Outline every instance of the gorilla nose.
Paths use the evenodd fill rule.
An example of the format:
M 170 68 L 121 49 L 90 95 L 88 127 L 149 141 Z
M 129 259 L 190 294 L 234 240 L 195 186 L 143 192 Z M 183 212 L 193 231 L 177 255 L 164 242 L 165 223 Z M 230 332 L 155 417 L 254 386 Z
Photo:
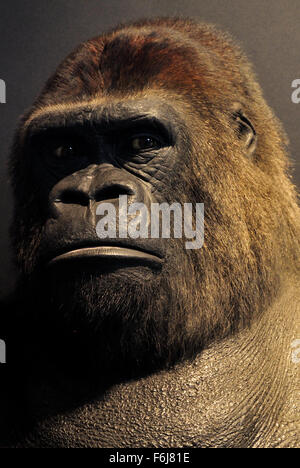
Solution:
M 116 168 L 111 167 L 107 165 L 101 168 L 92 166 L 86 170 L 73 174 L 62 180 L 52 189 L 50 197 L 50 204 L 55 204 L 60 203 L 65 205 L 70 204 L 84 206 L 89 206 L 90 202 L 99 202 L 119 199 L 120 195 L 126 195 L 130 197 L 136 197 L 139 191 L 134 182 L 128 177 L 124 177 L 124 173 L 122 173 Z
M 88 206 L 91 201 L 99 202 L 103 201 L 107 201 L 111 200 L 118 199 L 120 195 L 127 195 L 131 196 L 135 194 L 132 189 L 124 184 L 118 183 L 108 184 L 94 191 L 81 189 L 78 187 L 67 187 L 62 189 L 55 201 L 58 201 L 65 204 L 75 204 L 84 206 Z

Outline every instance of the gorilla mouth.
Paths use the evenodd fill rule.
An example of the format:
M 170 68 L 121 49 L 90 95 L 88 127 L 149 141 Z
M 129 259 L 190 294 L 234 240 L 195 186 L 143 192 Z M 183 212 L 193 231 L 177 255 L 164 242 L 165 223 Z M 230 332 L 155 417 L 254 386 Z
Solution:
M 81 261 L 94 261 L 109 260 L 115 262 L 123 263 L 130 262 L 146 264 L 156 267 L 160 267 L 164 260 L 153 253 L 151 253 L 133 248 L 119 246 L 113 245 L 115 246 L 102 246 L 86 247 L 80 248 L 63 253 L 55 257 L 49 261 L 48 266 L 52 266 L 62 262 Z

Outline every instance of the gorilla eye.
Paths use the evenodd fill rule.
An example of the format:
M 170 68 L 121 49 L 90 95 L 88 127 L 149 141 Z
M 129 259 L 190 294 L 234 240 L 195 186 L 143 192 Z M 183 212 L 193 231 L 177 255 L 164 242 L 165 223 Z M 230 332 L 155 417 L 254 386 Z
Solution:
M 80 148 L 77 146 L 73 144 L 64 144 L 57 147 L 54 147 L 52 151 L 53 155 L 54 156 L 59 159 L 77 156 L 80 154 Z
M 137 136 L 134 136 L 131 140 L 130 145 L 130 149 L 134 151 L 141 151 L 151 149 L 156 149 L 161 147 L 162 145 L 160 141 L 158 139 L 148 135 L 141 135 Z
M 79 159 L 84 159 L 91 154 L 92 150 L 88 142 L 78 137 L 53 135 L 50 134 L 45 137 L 38 137 L 33 142 L 34 148 L 39 155 L 44 156 L 46 162 L 53 161 L 53 164 L 66 164 L 69 162 Z
M 49 131 L 47 134 L 39 134 L 34 137 L 31 142 L 30 150 L 34 156 L 47 170 L 61 176 L 81 169 L 87 166 L 93 158 L 94 152 L 94 146 L 89 141 L 78 135 L 61 135 L 53 133 Z

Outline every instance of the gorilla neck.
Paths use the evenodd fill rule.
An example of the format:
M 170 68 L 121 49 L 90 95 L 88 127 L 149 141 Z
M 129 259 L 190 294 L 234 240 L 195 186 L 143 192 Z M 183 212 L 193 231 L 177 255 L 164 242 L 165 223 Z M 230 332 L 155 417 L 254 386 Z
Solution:
M 212 345 L 193 360 L 139 379 L 116 384 L 92 400 L 68 411 L 62 412 L 67 391 L 76 383 L 64 382 L 54 389 L 29 382 L 30 390 L 29 412 L 36 411 L 40 416 L 46 409 L 52 415 L 36 423 L 30 434 L 19 446 L 76 447 L 165 447 L 169 446 L 188 447 L 269 447 L 285 445 L 291 447 L 296 439 L 296 399 L 299 395 L 297 371 L 297 365 L 291 361 L 292 341 L 300 337 L 299 322 L 300 302 L 299 283 L 289 279 L 274 303 L 249 329 Z

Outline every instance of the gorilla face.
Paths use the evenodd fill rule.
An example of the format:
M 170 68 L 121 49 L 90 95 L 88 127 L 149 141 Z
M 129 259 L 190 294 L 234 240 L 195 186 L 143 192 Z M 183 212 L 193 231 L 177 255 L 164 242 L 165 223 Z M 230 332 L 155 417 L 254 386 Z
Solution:
M 248 324 L 274 297 L 283 253 L 293 249 L 293 233 L 286 231 L 284 250 L 282 246 L 282 212 L 288 221 L 295 206 L 291 187 L 282 174 L 285 157 L 280 141 L 280 132 L 252 79 L 251 71 L 238 55 L 228 42 L 226 51 L 213 30 L 207 30 L 201 40 L 197 28 L 195 33 L 202 46 L 197 48 L 194 40 L 189 43 L 184 35 L 144 27 L 138 30 L 117 33 L 89 41 L 68 57 L 49 81 L 33 108 L 24 116 L 15 140 L 12 159 L 12 174 L 15 190 L 15 216 L 12 228 L 17 265 L 20 270 L 20 300 L 30 303 L 32 329 L 42 342 L 46 334 L 80 343 L 80 352 L 103 369 L 144 369 L 171 364 L 181 358 L 192 356 L 214 339 L 223 337 Z M 153 203 L 205 204 L 205 241 L 202 249 L 187 250 L 185 241 L 172 233 L 171 238 L 151 237 L 151 221 L 147 220 L 148 237 L 98 236 L 99 208 L 109 202 L 119 216 L 119 199 L 126 196 L 129 206 L 141 202 L 150 212 Z M 230 54 L 232 77 L 224 66 Z M 210 33 L 215 37 L 214 45 L 206 39 Z M 183 27 L 179 21 L 178 32 Z
M 180 133 L 176 128 L 176 115 L 169 106 L 146 100 L 135 102 L 129 100 L 128 102 L 111 104 L 107 106 L 99 104 L 89 110 L 83 106 L 75 115 L 73 111 L 34 119 L 28 127 L 26 150 L 32 170 L 33 183 L 39 190 L 39 203 L 43 203 L 42 210 L 47 213 L 36 261 L 54 264 L 71 258 L 60 256 L 66 252 L 77 250 L 86 247 L 98 247 L 111 245 L 111 252 L 99 249 L 87 253 L 90 258 L 104 258 L 103 266 L 107 265 L 105 258 L 111 255 L 115 259 L 133 261 L 153 267 L 155 271 L 163 262 L 166 246 L 156 239 L 151 239 L 148 234 L 136 239 L 128 239 L 127 232 L 109 235 L 101 241 L 96 233 L 97 213 L 100 204 L 110 202 L 115 208 L 118 220 L 119 196 L 127 196 L 127 204 L 143 203 L 150 212 L 152 201 L 179 200 L 172 188 L 178 178 L 174 169 L 176 165 L 184 165 L 184 149 L 179 137 Z M 171 186 L 167 185 L 162 168 L 171 176 Z M 75 260 L 83 260 L 84 252 L 80 250 Z M 132 249 L 132 255 L 124 250 L 117 251 L 121 248 Z M 166 118 L 169 113 L 173 118 L 173 122 Z M 137 257 L 135 251 L 143 253 Z

